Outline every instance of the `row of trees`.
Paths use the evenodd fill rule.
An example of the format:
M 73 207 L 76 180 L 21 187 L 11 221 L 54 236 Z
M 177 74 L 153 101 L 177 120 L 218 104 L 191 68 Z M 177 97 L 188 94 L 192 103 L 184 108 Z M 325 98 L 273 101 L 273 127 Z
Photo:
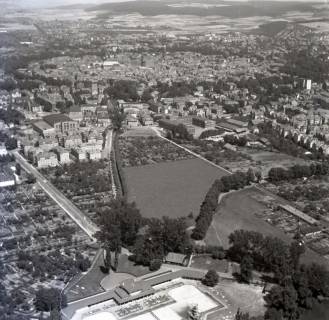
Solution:
M 201 205 L 199 214 L 196 220 L 196 225 L 192 233 L 192 238 L 196 240 L 200 240 L 204 238 L 208 229 L 212 222 L 213 216 L 217 207 L 218 203 L 218 198 L 221 193 L 229 192 L 231 190 L 238 190 L 248 185 L 252 182 L 259 181 L 261 177 L 259 172 L 254 173 L 253 169 L 249 169 L 246 173 L 242 172 L 237 172 L 231 175 L 224 176 L 220 179 L 215 180 L 211 187 L 207 193 L 204 200 Z
M 268 175 L 268 179 L 270 182 L 287 181 L 300 178 L 315 176 L 321 176 L 329 174 L 329 164 L 325 162 L 321 163 L 313 163 L 309 165 L 296 165 L 286 168 L 279 167 L 275 167 L 270 169 Z

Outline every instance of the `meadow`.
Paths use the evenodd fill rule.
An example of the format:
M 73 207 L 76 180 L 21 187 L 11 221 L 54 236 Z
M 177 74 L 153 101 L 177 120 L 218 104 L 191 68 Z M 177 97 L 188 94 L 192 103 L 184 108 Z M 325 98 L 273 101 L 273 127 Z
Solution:
M 128 201 L 135 201 L 143 216 L 148 217 L 160 217 L 164 216 L 175 217 L 185 217 L 192 212 L 195 218 L 199 213 L 200 205 L 204 199 L 206 193 L 209 189 L 214 180 L 219 178 L 227 173 L 206 163 L 199 159 L 188 159 L 179 161 L 160 163 L 136 167 L 125 167 L 124 171 L 128 185 Z
M 218 245 L 223 246 L 226 250 L 229 246 L 229 235 L 236 230 L 242 229 L 259 232 L 267 236 L 277 237 L 289 244 L 293 239 L 281 229 L 270 224 L 264 220 L 256 216 L 256 213 L 260 213 L 267 209 L 266 205 L 257 200 L 258 198 L 269 196 L 266 192 L 253 187 L 231 193 L 224 197 L 221 202 L 214 217 L 205 239 L 206 244 L 211 245 Z M 302 256 L 302 263 L 311 263 L 316 261 L 329 267 L 327 260 L 320 256 L 314 251 L 307 249 L 306 253 Z M 280 198 L 272 195 L 278 203 L 287 204 L 287 202 Z
M 223 198 L 215 215 L 211 226 L 209 229 L 205 239 L 206 243 L 212 245 L 222 245 L 225 249 L 229 247 L 228 237 L 233 231 L 241 229 L 261 232 L 265 234 L 278 237 L 289 242 L 289 237 L 281 230 L 272 226 L 265 221 L 257 217 L 255 213 L 260 212 L 266 209 L 266 206 L 251 197 L 254 194 L 260 192 L 256 189 L 245 189 L 243 190 L 237 191 L 228 195 Z

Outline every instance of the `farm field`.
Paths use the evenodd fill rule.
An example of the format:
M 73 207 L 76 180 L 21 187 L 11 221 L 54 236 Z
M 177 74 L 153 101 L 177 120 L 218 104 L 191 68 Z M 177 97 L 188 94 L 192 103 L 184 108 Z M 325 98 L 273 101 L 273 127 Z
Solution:
M 258 198 L 264 198 L 268 195 L 264 192 L 252 187 L 232 193 L 223 198 L 218 210 L 214 217 L 213 222 L 209 229 L 205 239 L 205 242 L 210 245 L 220 245 L 226 248 L 230 247 L 228 237 L 233 231 L 241 229 L 261 232 L 266 235 L 277 237 L 289 243 L 292 239 L 280 228 L 272 226 L 264 220 L 256 216 L 256 213 L 260 213 L 267 209 L 266 205 L 255 199 Z M 328 267 L 328 262 L 323 258 L 313 251 L 309 250 L 308 249 L 302 260 L 306 263 L 317 261 L 326 264 Z M 272 195 L 278 203 L 286 204 L 287 202 Z
M 128 201 L 135 201 L 143 216 L 148 217 L 160 217 L 164 216 L 175 217 L 186 217 L 192 211 L 195 218 L 199 213 L 200 205 L 214 180 L 219 178 L 227 173 L 210 165 L 199 159 L 183 160 L 136 167 L 124 168 L 128 186 Z

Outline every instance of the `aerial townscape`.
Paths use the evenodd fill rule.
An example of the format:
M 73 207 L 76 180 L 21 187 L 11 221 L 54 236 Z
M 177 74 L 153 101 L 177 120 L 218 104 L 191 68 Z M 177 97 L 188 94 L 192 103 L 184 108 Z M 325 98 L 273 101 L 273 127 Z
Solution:
M 186 0 L 52 0 L 0 0 L 0 320 L 329 320 L 329 4 L 325 1 L 246 1 L 204 0 L 197 2 Z

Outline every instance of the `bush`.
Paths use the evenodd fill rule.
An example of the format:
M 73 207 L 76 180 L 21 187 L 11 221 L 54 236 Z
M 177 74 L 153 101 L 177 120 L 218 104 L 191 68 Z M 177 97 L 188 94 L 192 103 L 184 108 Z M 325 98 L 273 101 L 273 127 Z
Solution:
M 160 269 L 162 264 L 162 261 L 159 259 L 153 259 L 150 263 L 149 269 L 151 270 L 149 271 L 156 271 Z
M 206 274 L 203 280 L 202 281 L 203 284 L 207 286 L 213 287 L 218 284 L 219 278 L 219 277 L 216 271 L 211 269 Z

